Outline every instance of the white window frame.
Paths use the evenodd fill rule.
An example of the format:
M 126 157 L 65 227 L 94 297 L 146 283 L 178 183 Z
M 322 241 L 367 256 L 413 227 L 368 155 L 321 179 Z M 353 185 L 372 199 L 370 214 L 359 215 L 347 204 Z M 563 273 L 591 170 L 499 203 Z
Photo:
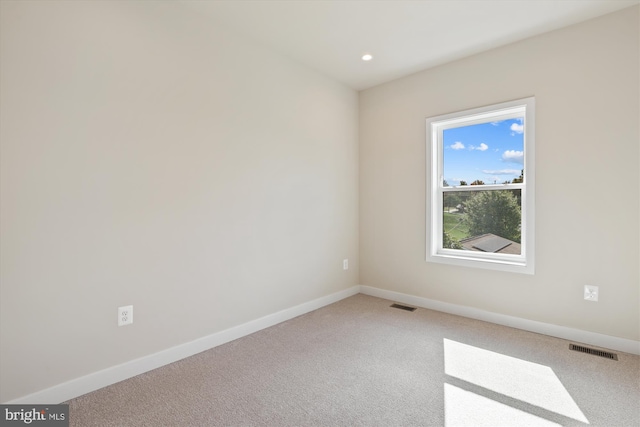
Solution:
M 427 236 L 426 261 L 468 267 L 473 267 L 529 274 L 534 274 L 535 202 L 535 97 L 530 97 L 513 101 L 432 117 L 426 119 L 427 145 Z M 524 183 L 444 187 L 444 159 L 443 131 L 447 129 L 495 121 L 504 120 L 524 116 Z M 521 189 L 521 255 L 491 253 L 442 248 L 443 224 L 443 193 L 451 191 L 492 191 Z

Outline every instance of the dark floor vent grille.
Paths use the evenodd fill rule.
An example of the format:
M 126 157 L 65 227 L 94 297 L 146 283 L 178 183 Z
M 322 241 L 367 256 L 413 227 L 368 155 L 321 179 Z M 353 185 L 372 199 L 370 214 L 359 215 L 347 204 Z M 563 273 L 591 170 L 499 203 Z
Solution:
M 584 353 L 598 356 L 613 360 L 618 360 L 617 354 L 605 351 L 590 348 L 574 344 L 570 344 L 570 350 L 572 350 Z
M 413 312 L 414 311 L 416 310 L 416 307 L 412 307 L 394 303 L 390 307 Z

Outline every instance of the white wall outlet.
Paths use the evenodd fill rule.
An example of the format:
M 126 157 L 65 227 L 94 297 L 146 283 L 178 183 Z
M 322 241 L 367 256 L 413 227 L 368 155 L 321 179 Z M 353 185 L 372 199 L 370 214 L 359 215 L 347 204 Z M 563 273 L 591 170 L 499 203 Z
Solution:
M 129 306 L 125 306 L 121 307 L 118 308 L 118 326 L 122 326 L 130 324 L 134 323 L 133 322 L 133 307 L 134 306 L 130 305 Z
M 599 293 L 599 288 L 600 287 L 596 286 L 585 285 L 584 288 L 584 299 L 588 301 L 596 302 L 598 301 Z
M 343 262 L 343 270 L 348 270 L 349 266 L 349 261 L 348 259 L 344 259 Z

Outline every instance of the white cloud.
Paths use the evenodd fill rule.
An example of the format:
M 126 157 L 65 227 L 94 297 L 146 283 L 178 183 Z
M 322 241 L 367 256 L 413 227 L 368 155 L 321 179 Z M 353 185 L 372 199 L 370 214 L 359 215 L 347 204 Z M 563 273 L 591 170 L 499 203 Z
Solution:
M 460 150 L 465 148 L 465 145 L 461 142 L 458 141 L 451 145 L 450 144 L 450 148 L 454 149 L 455 150 Z
M 494 126 L 499 126 L 502 121 L 498 121 L 494 122 L 491 122 L 491 125 Z
M 490 147 L 484 143 L 481 143 L 480 146 L 476 146 L 470 145 L 469 148 L 471 150 L 485 151 L 486 150 Z
M 503 169 L 501 170 L 482 170 L 483 173 L 493 175 L 512 175 L 519 176 L 521 172 L 520 170 L 510 169 Z
M 503 153 L 502 157 L 503 161 L 523 164 L 524 162 L 524 153 L 521 151 L 512 150 L 508 150 Z
M 511 130 L 512 131 L 519 134 L 523 133 L 524 127 L 524 125 L 522 124 L 513 123 L 510 128 Z

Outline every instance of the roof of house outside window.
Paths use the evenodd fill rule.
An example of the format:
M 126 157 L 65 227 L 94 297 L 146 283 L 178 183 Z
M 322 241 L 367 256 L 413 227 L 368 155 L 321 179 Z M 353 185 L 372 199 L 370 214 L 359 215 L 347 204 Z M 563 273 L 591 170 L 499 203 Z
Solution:
M 490 233 L 477 236 L 467 238 L 460 241 L 460 242 L 465 250 L 496 253 L 513 254 L 521 255 L 521 244 Z

